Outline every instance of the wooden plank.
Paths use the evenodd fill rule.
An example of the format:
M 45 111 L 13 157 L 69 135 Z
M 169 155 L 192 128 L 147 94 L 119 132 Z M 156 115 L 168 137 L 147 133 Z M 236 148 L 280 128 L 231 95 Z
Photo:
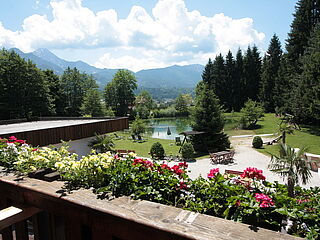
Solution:
M 41 211 L 40 209 L 34 207 L 18 208 L 12 206 L 10 207 L 9 207 L 0 211 L 0 231 L 14 224 L 22 221 L 28 218 Z
M 29 240 L 28 233 L 27 223 L 26 221 L 22 221 L 20 222 L 15 224 L 15 228 L 16 240 Z
M 9 227 L 5 229 L 0 232 L 2 236 L 2 240 L 13 240 L 13 234 L 12 229 L 13 228 Z
M 58 127 L 54 128 L 43 129 L 21 132 L 16 132 L 8 134 L 4 134 L 0 135 L 3 138 L 7 138 L 12 135 L 16 136 L 17 138 L 27 140 L 27 142 L 34 146 L 44 146 L 52 144 L 60 143 L 62 140 L 66 141 L 70 140 L 74 140 L 94 136 L 95 133 L 99 133 L 102 134 L 115 131 L 122 130 L 129 127 L 128 118 L 126 117 L 120 117 L 122 118 L 109 119 L 105 119 L 105 121 L 95 122 L 75 125 Z
M 75 191 L 70 194 L 65 192 L 62 195 L 63 182 L 56 181 L 51 183 L 42 181 L 35 179 L 26 178 L 22 181 L 15 181 L 16 177 L 9 175 L 0 177 L 0 195 L 2 189 L 16 191 L 23 195 L 25 204 L 32 205 L 44 209 L 57 215 L 77 220 L 81 226 L 91 227 L 93 236 L 95 236 L 94 229 L 105 228 L 106 235 L 128 240 L 145 239 L 151 236 L 153 240 L 172 239 L 223 239 L 227 240 L 236 239 L 242 240 L 253 239 L 265 240 L 274 239 L 300 239 L 295 237 L 260 228 L 253 229 L 248 225 L 210 216 L 194 213 L 173 207 L 146 201 L 134 201 L 127 198 L 118 198 L 111 201 L 98 199 L 96 195 L 90 190 L 82 189 Z M 186 211 L 182 218 L 177 216 L 182 216 L 180 211 Z M 52 240 L 49 238 L 39 238 L 44 239 Z M 102 224 L 97 227 L 96 224 Z

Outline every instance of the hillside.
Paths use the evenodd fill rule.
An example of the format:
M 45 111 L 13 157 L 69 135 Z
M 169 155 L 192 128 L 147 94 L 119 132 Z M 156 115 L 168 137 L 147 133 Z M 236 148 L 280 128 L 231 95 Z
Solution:
M 179 88 L 194 88 L 201 78 L 201 76 L 204 66 L 196 64 L 191 65 L 179 66 L 176 65 L 164 68 L 142 70 L 135 73 L 137 79 L 138 87 L 141 89 L 151 88 L 155 89 L 159 88 L 164 89 Z M 37 49 L 36 51 L 28 53 L 24 53 L 15 47 L 13 50 L 18 53 L 21 57 L 32 61 L 41 69 L 52 69 L 56 74 L 61 75 L 67 67 L 76 68 L 89 74 L 91 74 L 95 77 L 100 88 L 103 89 L 106 84 L 111 81 L 113 76 L 118 69 L 101 69 L 90 65 L 82 61 L 67 61 L 58 57 L 47 49 L 43 48 Z

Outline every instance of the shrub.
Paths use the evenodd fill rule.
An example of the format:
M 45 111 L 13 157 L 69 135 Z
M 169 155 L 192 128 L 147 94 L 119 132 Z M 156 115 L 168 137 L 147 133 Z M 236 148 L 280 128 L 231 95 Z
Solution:
M 138 117 L 137 116 L 136 120 L 133 121 L 131 125 L 131 133 L 134 135 L 139 135 L 145 132 L 146 128 L 146 125 L 144 121 Z
M 242 128 L 247 129 L 251 129 L 255 127 L 259 119 L 264 116 L 264 110 L 261 103 L 256 102 L 249 99 L 245 104 L 245 105 L 241 110 L 241 112 L 243 115 L 240 121 L 241 121 Z
M 252 146 L 255 148 L 261 148 L 263 144 L 263 142 L 260 136 L 255 136 L 253 139 Z
M 96 134 L 94 139 L 93 139 L 89 142 L 88 146 L 95 150 L 96 150 L 99 152 L 103 152 L 112 151 L 115 146 L 113 139 L 113 138 L 107 135 L 98 135 Z
M 153 144 L 150 150 L 150 155 L 151 153 L 152 158 L 156 159 L 160 159 L 164 158 L 165 152 L 163 147 L 161 143 L 157 142 Z
M 191 159 L 193 158 L 194 150 L 193 145 L 190 143 L 185 143 L 181 148 L 181 153 L 183 158 L 186 159 Z

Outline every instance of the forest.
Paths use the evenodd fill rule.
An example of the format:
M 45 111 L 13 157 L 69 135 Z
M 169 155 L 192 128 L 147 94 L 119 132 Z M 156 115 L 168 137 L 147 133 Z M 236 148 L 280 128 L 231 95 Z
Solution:
M 293 115 L 298 123 L 319 124 L 320 118 L 320 48 L 319 1 L 313 0 L 302 0 L 297 3 L 293 19 L 284 50 L 276 34 L 271 39 L 267 50 L 263 57 L 256 46 L 250 46 L 244 51 L 239 49 L 234 56 L 230 50 L 226 56 L 220 54 L 209 60 L 205 67 L 202 76 L 203 80 L 218 98 L 226 112 L 239 111 L 249 99 L 262 103 L 266 112 L 281 114 L 287 113 Z M 31 119 L 38 116 L 80 116 L 87 115 L 96 116 L 111 115 L 115 114 L 124 116 L 129 115 L 135 100 L 135 93 L 142 91 L 137 86 L 135 77 L 126 70 L 120 70 L 116 73 L 112 82 L 107 84 L 104 93 L 100 91 L 93 76 L 74 68 L 67 68 L 61 76 L 57 76 L 52 70 L 40 70 L 33 62 L 22 59 L 16 52 L 1 49 L 0 54 L 0 119 L 26 118 Z M 191 89 L 173 89 L 172 92 L 191 93 Z M 164 98 L 172 96 L 166 90 L 159 93 Z M 151 95 L 154 95 L 154 89 L 150 89 Z M 112 93 L 114 91 L 118 91 L 119 95 Z M 124 109 L 118 109 L 119 104 Z

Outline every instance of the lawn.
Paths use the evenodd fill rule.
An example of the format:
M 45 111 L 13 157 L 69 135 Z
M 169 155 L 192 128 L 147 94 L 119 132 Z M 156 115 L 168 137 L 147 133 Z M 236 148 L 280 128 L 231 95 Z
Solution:
M 237 128 L 241 115 L 238 111 L 233 113 L 225 113 L 226 121 L 225 127 L 224 129 L 227 134 L 231 136 L 240 135 L 269 134 L 277 134 L 279 129 L 279 124 L 282 120 L 273 114 L 266 114 L 262 119 L 258 121 L 258 128 L 251 130 L 242 130 Z M 175 156 L 179 155 L 180 146 L 177 146 L 173 140 L 157 139 L 148 137 L 147 141 L 141 143 L 133 141 L 130 137 L 131 135 L 127 132 L 120 131 L 116 133 L 120 136 L 123 136 L 123 139 L 115 140 L 115 149 L 135 150 L 139 157 L 150 157 L 149 152 L 153 143 L 160 142 L 164 147 L 166 155 L 171 155 Z M 320 126 L 315 127 L 303 126 L 301 131 L 296 130 L 293 135 L 287 135 L 287 144 L 293 147 L 298 148 L 307 147 L 307 152 L 316 154 L 320 154 Z M 278 153 L 278 148 L 277 144 L 272 146 L 264 146 L 264 148 L 259 150 L 261 152 L 268 155 L 269 153 L 276 154 Z M 206 156 L 198 157 L 199 158 L 209 157 L 207 154 Z
M 179 152 L 180 146 L 177 146 L 173 140 L 158 139 L 152 138 L 148 138 L 143 142 L 139 142 L 133 141 L 130 137 L 131 135 L 122 131 L 120 131 L 116 133 L 116 134 L 123 137 L 123 139 L 117 139 L 114 141 L 115 145 L 115 149 L 135 150 L 138 156 L 143 157 L 151 157 L 149 154 L 151 146 L 156 142 L 160 142 L 164 148 L 166 156 L 172 155 L 175 156 L 179 155 Z
M 320 154 L 320 136 L 315 134 L 310 133 L 310 127 L 304 126 L 301 131 L 296 130 L 293 135 L 287 135 L 287 138 L 286 143 L 290 146 L 296 148 L 301 148 L 306 147 L 307 149 L 306 151 L 310 153 L 316 154 Z M 273 154 L 278 154 L 278 148 L 277 144 L 272 146 L 265 146 L 265 148 L 264 149 L 260 149 L 259 151 L 266 154 L 272 153 Z
M 300 148 L 307 147 L 307 152 L 316 154 L 320 154 L 320 126 L 301 126 L 301 130 L 295 130 L 293 135 L 287 135 L 286 143 L 290 146 L 296 148 Z M 265 114 L 265 116 L 262 120 L 258 122 L 260 128 L 253 130 L 257 134 L 274 133 L 278 133 L 279 129 L 279 125 L 281 121 L 281 119 L 274 116 L 274 114 Z M 278 145 L 273 145 L 271 146 L 265 146 L 265 148 L 258 151 L 267 154 L 271 153 L 272 154 L 278 154 Z

